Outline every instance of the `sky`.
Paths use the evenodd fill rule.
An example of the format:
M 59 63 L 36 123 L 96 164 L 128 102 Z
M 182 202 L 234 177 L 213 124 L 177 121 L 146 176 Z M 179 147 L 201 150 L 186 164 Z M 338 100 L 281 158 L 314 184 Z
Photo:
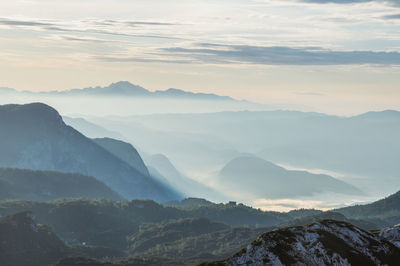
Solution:
M 1 0 L 0 8 L 0 86 L 32 91 L 59 90 L 104 85 L 121 80 L 127 80 L 151 90 L 175 88 L 196 92 L 214 93 L 269 104 L 288 104 L 326 113 L 354 114 L 371 110 L 400 109 L 400 0 L 360 0 L 154 0 Z

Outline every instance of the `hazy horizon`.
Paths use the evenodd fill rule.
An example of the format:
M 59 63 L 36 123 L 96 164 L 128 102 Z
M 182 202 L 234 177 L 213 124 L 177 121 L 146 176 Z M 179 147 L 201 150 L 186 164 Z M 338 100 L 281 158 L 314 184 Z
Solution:
M 400 92 L 398 88 L 400 72 L 400 21 L 399 17 L 400 9 L 398 1 L 365 0 L 361 1 L 278 0 L 192 1 L 126 1 L 122 0 L 54 1 L 45 0 L 17 1 L 6 0 L 0 2 L 0 28 L 1 40 L 0 85 L 21 90 L 43 91 L 102 86 L 121 80 L 129 80 L 152 91 L 176 88 L 194 92 L 214 93 L 265 104 L 302 106 L 306 109 L 327 113 L 355 114 L 371 110 L 400 109 Z
M 172 88 L 188 92 L 214 94 L 218 96 L 226 96 L 238 101 L 246 101 L 260 105 L 257 107 L 250 107 L 245 105 L 239 109 L 231 108 L 224 109 L 223 107 L 209 110 L 205 110 L 191 111 L 188 109 L 187 113 L 199 113 L 226 111 L 238 111 L 242 110 L 257 111 L 266 111 L 283 110 L 307 112 L 316 112 L 331 115 L 343 116 L 348 117 L 355 116 L 370 112 L 377 112 L 391 110 L 400 111 L 400 106 L 387 104 L 381 105 L 380 104 L 364 106 L 357 105 L 353 107 L 351 102 L 339 102 L 335 99 L 330 101 L 341 107 L 326 106 L 326 103 L 322 103 L 321 106 L 310 104 L 306 102 L 298 102 L 292 104 L 289 102 L 277 102 L 269 101 L 263 102 L 257 99 L 253 100 L 252 99 L 236 97 L 233 95 L 223 94 L 218 91 L 211 91 L 201 90 L 191 91 L 184 88 L 179 88 L 167 87 L 163 89 L 151 89 L 131 81 L 127 81 L 133 84 L 142 87 L 151 92 L 162 91 L 166 91 Z M 121 81 L 113 81 L 115 82 L 104 84 L 99 84 L 89 87 L 78 87 L 62 89 L 55 88 L 47 90 L 29 90 L 7 86 L 0 86 L 0 88 L 7 88 L 12 89 L 18 92 L 32 92 L 36 94 L 32 95 L 22 95 L 16 98 L 7 98 L 8 94 L 3 94 L 3 98 L 0 102 L 2 104 L 13 103 L 16 99 L 18 103 L 28 103 L 36 101 L 58 106 L 57 98 L 61 98 L 60 103 L 69 97 L 67 96 L 61 97 L 43 94 L 37 94 L 35 93 L 61 92 L 75 90 L 79 90 L 87 88 L 105 87 Z M 137 100 L 139 105 L 148 106 L 141 96 L 133 96 L 129 101 Z M 163 113 L 163 111 L 146 111 L 142 114 Z M 65 115 L 80 115 L 79 111 L 74 113 L 66 111 Z M 105 99 L 109 96 L 93 96 L 93 98 Z M 122 97 L 118 100 L 118 96 L 114 96 L 114 100 L 121 101 L 127 100 Z M 150 103 L 150 108 L 154 108 L 158 104 Z M 175 111 L 166 111 L 166 113 L 178 113 L 181 111 Z M 350 109 L 345 109 L 346 105 L 352 106 Z M 318 96 L 318 94 L 311 94 L 310 97 Z M 132 115 L 128 112 L 127 116 Z M 82 113 L 88 116 L 88 113 Z M 116 108 L 119 105 L 115 104 Z
M 398 265 L 400 257 L 400 0 L 0 0 L 0 266 L 76 266 L 247 265 Z

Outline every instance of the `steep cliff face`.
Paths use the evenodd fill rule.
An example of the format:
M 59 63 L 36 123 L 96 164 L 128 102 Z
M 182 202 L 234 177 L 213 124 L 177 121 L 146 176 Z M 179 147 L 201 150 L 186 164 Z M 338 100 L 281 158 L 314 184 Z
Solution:
M 103 182 L 127 199 L 140 198 L 153 199 L 159 201 L 166 201 L 181 197 L 178 193 L 166 187 L 151 177 L 143 174 L 133 167 L 80 133 L 71 127 L 66 125 L 56 110 L 44 104 L 36 103 L 24 105 L 10 105 L 0 106 L 0 147 L 0 167 L 24 168 L 38 170 L 50 170 L 71 173 L 78 173 L 94 177 Z
M 390 242 L 390 241 L 360 229 L 348 223 L 331 220 L 324 220 L 319 222 L 314 223 L 303 226 L 285 228 L 269 232 L 262 235 L 253 242 L 245 249 L 223 262 L 209 263 L 203 265 L 397 265 L 400 260 L 400 249 Z

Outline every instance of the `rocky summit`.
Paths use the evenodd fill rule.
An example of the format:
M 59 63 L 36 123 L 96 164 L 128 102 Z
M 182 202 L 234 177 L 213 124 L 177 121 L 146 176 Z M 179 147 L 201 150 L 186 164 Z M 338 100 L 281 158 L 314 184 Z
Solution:
M 375 235 L 354 226 L 348 223 L 331 220 L 323 220 L 305 226 L 289 227 L 265 233 L 240 252 L 224 261 L 211 263 L 205 263 L 202 265 L 398 265 L 400 258 L 400 249 L 394 244 L 390 242 L 391 238 L 386 239 L 383 237 L 394 235 L 387 232 L 379 235 Z

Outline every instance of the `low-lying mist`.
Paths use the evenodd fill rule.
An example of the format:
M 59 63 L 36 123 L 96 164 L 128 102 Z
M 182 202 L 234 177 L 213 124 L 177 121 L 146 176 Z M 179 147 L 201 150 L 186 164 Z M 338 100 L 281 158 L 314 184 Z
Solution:
M 175 186 L 185 182 L 187 188 L 196 188 L 187 191 L 186 196 L 206 198 L 217 202 L 233 200 L 265 209 L 282 210 L 311 207 L 325 209 L 346 205 L 357 202 L 367 202 L 395 192 L 400 184 L 400 164 L 397 154 L 400 147 L 397 140 L 400 133 L 400 114 L 394 111 L 374 112 L 352 117 L 343 117 L 295 111 L 267 111 L 273 106 L 259 105 L 244 101 L 183 98 L 170 98 L 92 95 L 63 95 L 40 93 L 13 93 L 2 93 L 0 104 L 42 102 L 56 108 L 64 117 L 64 121 L 90 138 L 109 137 L 129 142 L 136 147 L 148 166 L 166 179 L 174 177 Z M 244 156 L 252 156 L 260 162 L 253 164 L 241 163 L 240 176 L 235 177 L 228 171 L 223 172 L 231 162 Z M 164 164 L 154 159 L 154 155 L 164 156 L 170 166 L 166 169 Z
M 33 102 L 41 102 L 49 105 L 57 109 L 61 113 L 65 115 L 76 116 L 125 116 L 151 114 L 180 113 L 201 113 L 227 111 L 256 110 L 262 110 L 271 109 L 271 107 L 266 105 L 256 104 L 244 101 L 212 100 L 179 99 L 167 98 L 156 99 L 147 97 L 102 96 L 71 96 L 67 95 L 61 96 L 41 94 L 26 94 L 22 93 L 17 95 L 13 94 L 2 94 L 0 100 L 0 104 L 7 104 L 11 103 L 18 104 L 25 104 Z

